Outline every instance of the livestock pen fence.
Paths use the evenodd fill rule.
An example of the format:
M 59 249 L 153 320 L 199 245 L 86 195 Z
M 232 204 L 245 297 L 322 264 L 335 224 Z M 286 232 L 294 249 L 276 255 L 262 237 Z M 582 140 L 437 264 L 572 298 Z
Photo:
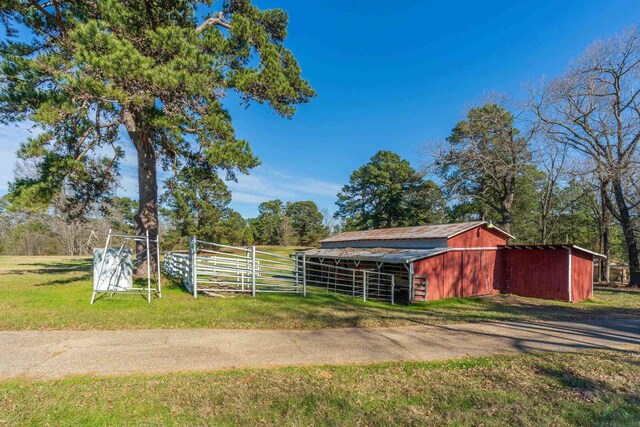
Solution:
M 195 299 L 199 293 L 210 295 L 221 295 L 225 293 L 249 293 L 254 296 L 259 293 L 288 293 L 306 296 L 308 292 L 337 293 L 357 298 L 395 303 L 395 275 L 372 270 L 347 268 L 336 264 L 326 263 L 320 259 L 309 260 L 303 252 L 298 252 L 289 256 L 258 250 L 256 246 L 238 247 L 202 241 L 191 237 L 188 252 L 165 252 L 163 268 L 168 275 L 178 278 Z

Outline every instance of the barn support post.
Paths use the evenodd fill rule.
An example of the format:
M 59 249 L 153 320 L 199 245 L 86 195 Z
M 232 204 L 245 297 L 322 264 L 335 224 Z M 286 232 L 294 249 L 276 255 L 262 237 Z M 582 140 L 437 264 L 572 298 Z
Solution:
M 380 296 L 381 288 L 381 271 L 382 263 L 376 263 L 377 277 L 377 290 L 378 296 Z
M 394 273 L 391 277 L 391 304 L 394 305 L 395 286 L 395 275 Z
M 366 301 L 367 291 L 367 271 L 365 270 L 363 270 L 363 301 L 367 302 Z
M 414 264 L 412 261 L 409 265 L 409 301 L 410 303 L 414 302 Z
M 197 298 L 197 240 L 195 236 L 192 236 L 190 239 L 189 251 L 190 271 L 190 277 L 191 287 L 192 293 L 194 298 Z
M 569 246 L 568 251 L 568 298 L 569 302 L 573 302 L 572 295 L 572 250 Z
M 592 260 L 591 267 L 592 265 L 591 282 L 591 291 L 590 298 L 594 297 L 593 296 L 594 278 L 594 263 Z
M 252 284 L 252 296 L 255 297 L 256 295 L 256 247 L 252 245 L 251 250 L 251 262 Z
M 352 282 L 352 297 L 355 297 L 356 281 L 356 271 L 355 268 L 352 272 L 352 277 L 353 275 Z

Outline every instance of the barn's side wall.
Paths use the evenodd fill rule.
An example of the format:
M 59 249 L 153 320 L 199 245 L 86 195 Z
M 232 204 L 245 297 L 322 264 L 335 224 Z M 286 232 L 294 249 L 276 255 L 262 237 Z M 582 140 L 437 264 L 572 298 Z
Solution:
M 447 246 L 450 250 L 443 254 L 414 262 L 414 274 L 428 277 L 428 300 L 431 301 L 444 298 L 477 296 L 504 292 L 504 268 L 502 252 L 498 247 L 507 243 L 507 237 L 501 232 L 483 225 L 467 231 L 448 239 Z
M 503 267 L 501 251 L 495 250 L 453 250 L 446 253 L 414 262 L 414 275 L 427 276 L 428 284 L 427 297 L 429 301 L 452 297 L 464 297 L 484 295 L 498 293 L 503 282 Z
M 507 237 L 502 233 L 494 229 L 490 229 L 485 225 L 467 231 L 448 239 L 447 246 L 450 248 L 468 248 L 495 247 L 501 245 L 505 245 L 507 241 Z
M 485 249 L 481 250 L 455 249 L 433 257 L 414 262 L 414 274 L 427 277 L 428 283 L 427 297 L 429 301 L 452 297 L 466 297 L 500 293 L 508 293 L 526 297 L 569 301 L 569 249 L 501 249 L 495 250 Z M 592 270 L 593 256 L 573 249 L 571 259 L 571 302 L 578 302 L 592 297 Z
M 592 298 L 593 272 L 593 256 L 574 250 L 572 253 L 571 271 L 572 283 L 572 302 L 579 302 L 586 299 Z
M 526 297 L 553 299 L 565 301 L 569 300 L 568 282 L 569 278 L 569 254 L 567 249 L 504 249 L 503 253 L 505 272 L 506 292 Z

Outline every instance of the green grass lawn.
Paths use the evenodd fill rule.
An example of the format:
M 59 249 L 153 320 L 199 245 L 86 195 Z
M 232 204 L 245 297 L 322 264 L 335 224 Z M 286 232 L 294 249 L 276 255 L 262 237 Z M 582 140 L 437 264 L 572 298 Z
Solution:
M 0 257 L 0 330 L 49 329 L 130 329 L 153 328 L 300 328 L 388 326 L 435 323 L 507 320 L 575 319 L 616 314 L 640 315 L 640 291 L 597 289 L 594 300 L 574 304 L 504 296 L 460 299 L 456 298 L 406 306 L 400 306 L 356 300 L 349 297 L 310 292 L 309 296 L 264 294 L 254 298 L 243 296 L 221 299 L 202 297 L 194 299 L 173 281 L 164 281 L 163 298 L 154 300 L 149 304 L 139 295 L 116 295 L 112 298 L 102 297 L 93 305 L 89 305 L 92 283 L 91 260 L 86 258 L 52 257 Z
M 623 351 L 590 351 L 575 353 L 503 356 L 425 363 L 402 363 L 333 367 L 328 366 L 215 372 L 211 373 L 99 378 L 81 377 L 42 382 L 21 379 L 0 383 L 0 425 L 269 425 L 431 425 L 538 426 L 611 425 L 638 426 L 640 421 L 640 347 Z

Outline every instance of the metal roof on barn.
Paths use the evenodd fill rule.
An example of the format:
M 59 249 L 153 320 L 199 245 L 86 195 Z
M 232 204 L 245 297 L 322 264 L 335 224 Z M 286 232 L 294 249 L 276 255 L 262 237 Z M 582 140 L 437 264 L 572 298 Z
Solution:
M 552 250 L 557 249 L 570 249 L 585 253 L 597 258 L 607 258 L 605 255 L 589 250 L 573 244 L 511 244 L 509 245 L 503 245 L 499 246 L 500 248 L 509 249 L 521 250 L 526 249 L 530 250 L 535 249 L 548 249 Z
M 426 258 L 446 252 L 449 248 L 423 249 L 402 249 L 380 248 L 339 248 L 327 249 L 321 248 L 319 249 L 311 249 L 304 252 L 307 257 L 336 259 L 341 260 L 371 261 L 376 262 L 399 263 L 405 263 L 420 259 Z
M 346 232 L 330 237 L 321 241 L 321 243 L 374 240 L 440 239 L 448 239 L 477 227 L 487 224 L 486 220 L 470 222 L 447 224 L 440 224 L 410 227 L 405 227 L 381 229 L 358 231 Z M 492 228 L 510 237 L 514 237 L 504 231 L 494 227 Z

